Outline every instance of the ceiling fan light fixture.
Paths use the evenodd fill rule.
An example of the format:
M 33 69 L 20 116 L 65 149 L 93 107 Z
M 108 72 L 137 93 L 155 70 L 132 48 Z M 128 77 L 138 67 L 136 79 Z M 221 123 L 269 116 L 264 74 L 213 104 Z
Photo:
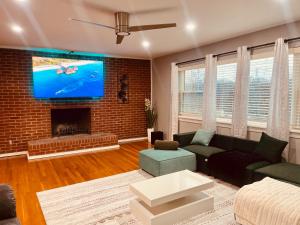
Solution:
M 118 32 L 115 34 L 122 36 L 129 36 L 131 34 L 128 32 Z
M 116 12 L 115 15 L 116 30 L 116 34 L 122 36 L 128 36 L 130 35 L 129 28 L 129 14 L 126 12 Z

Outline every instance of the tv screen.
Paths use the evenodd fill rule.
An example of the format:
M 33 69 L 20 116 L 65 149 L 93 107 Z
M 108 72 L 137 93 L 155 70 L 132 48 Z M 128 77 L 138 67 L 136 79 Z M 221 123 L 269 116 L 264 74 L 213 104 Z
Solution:
M 103 61 L 81 60 L 58 58 L 38 57 L 34 56 L 32 59 L 33 63 L 33 89 L 35 98 L 47 99 L 51 98 L 55 99 L 64 98 L 98 98 L 104 96 L 104 86 Z

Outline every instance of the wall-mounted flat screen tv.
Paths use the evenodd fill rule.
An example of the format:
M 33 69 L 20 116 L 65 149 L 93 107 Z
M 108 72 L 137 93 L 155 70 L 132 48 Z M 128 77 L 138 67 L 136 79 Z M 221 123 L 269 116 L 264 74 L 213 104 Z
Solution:
M 39 57 L 35 56 L 32 58 L 33 66 L 33 90 L 35 98 L 46 99 L 57 99 L 80 98 L 98 98 L 104 96 L 104 78 L 103 61 L 81 60 L 59 58 Z

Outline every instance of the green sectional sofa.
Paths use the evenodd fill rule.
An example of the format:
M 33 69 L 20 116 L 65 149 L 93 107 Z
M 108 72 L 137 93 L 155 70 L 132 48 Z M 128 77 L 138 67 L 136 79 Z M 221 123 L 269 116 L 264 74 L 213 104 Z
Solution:
M 262 179 L 265 177 L 270 177 L 297 185 L 300 185 L 300 165 L 283 162 L 271 162 L 263 158 L 256 157 L 254 150 L 259 142 L 234 137 L 216 134 L 213 137 L 208 146 L 198 145 L 192 145 L 191 143 L 194 136 L 195 132 L 186 133 L 176 134 L 173 137 L 174 140 L 179 142 L 180 147 L 188 151 L 195 153 L 197 164 L 197 171 L 202 172 L 238 186 L 242 186 Z M 218 162 L 213 164 L 212 161 Z M 236 168 L 240 168 L 238 172 Z M 235 164 L 241 164 L 238 166 Z

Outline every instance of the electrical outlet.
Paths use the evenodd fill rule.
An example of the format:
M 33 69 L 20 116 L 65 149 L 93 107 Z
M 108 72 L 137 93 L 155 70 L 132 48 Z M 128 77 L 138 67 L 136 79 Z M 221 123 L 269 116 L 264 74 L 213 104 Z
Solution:
M 9 144 L 12 145 L 12 140 L 9 140 Z

